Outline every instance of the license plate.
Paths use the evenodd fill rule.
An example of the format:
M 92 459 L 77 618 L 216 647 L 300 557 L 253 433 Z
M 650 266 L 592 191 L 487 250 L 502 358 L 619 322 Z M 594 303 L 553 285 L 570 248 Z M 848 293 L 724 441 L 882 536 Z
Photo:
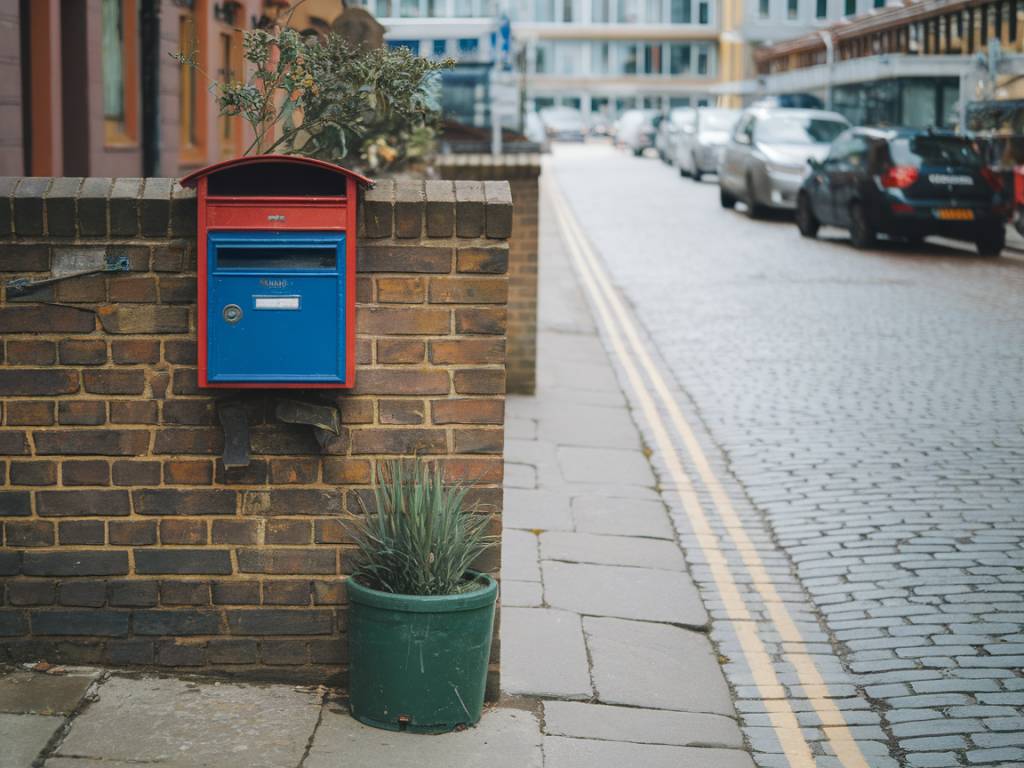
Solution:
M 939 220 L 950 221 L 970 221 L 974 220 L 974 212 L 972 209 L 954 208 L 941 208 L 935 210 L 935 215 Z

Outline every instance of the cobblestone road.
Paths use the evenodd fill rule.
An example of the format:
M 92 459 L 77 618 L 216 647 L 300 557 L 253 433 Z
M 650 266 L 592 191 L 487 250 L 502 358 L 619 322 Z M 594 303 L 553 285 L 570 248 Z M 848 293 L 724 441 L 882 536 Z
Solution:
M 994 261 L 932 243 L 916 249 L 894 243 L 869 253 L 852 249 L 842 232 L 825 230 L 819 241 L 801 239 L 791 221 L 755 221 L 719 207 L 715 182 L 695 184 L 653 158 L 633 158 L 604 146 L 560 148 L 548 167 L 584 231 L 643 326 L 669 374 L 719 456 L 740 516 L 765 527 L 753 540 L 797 622 L 805 626 L 804 638 L 870 767 L 898 764 L 921 768 L 967 765 L 1024 766 L 1024 346 L 1024 261 L 1006 257 Z M 748 672 L 735 663 L 726 667 L 756 760 L 763 766 L 784 765 L 763 713 L 772 710 L 749 691 Z M 796 702 L 800 724 L 812 730 L 826 717 L 804 713 Z M 818 765 L 839 764 L 825 744 L 816 750 Z M 728 632 L 718 632 L 723 655 L 731 648 Z

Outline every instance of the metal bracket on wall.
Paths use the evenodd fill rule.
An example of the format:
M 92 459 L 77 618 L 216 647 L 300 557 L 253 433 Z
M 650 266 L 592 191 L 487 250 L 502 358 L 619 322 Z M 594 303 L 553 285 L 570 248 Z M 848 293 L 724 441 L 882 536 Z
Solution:
M 37 288 L 70 279 L 103 273 L 130 272 L 130 265 L 128 257 L 124 255 L 116 256 L 107 255 L 103 266 L 98 268 L 89 270 L 37 280 L 26 278 L 18 278 L 7 282 L 6 287 L 9 293 L 19 295 L 27 293 Z
M 278 401 L 275 411 L 277 417 L 281 422 L 296 424 L 306 424 L 312 426 L 318 443 L 322 448 L 331 440 L 331 436 L 338 437 L 341 433 L 340 415 L 337 408 L 320 404 L 311 403 L 295 400 L 287 400 L 283 399 Z
M 247 467 L 250 463 L 250 440 L 247 409 L 241 400 L 222 400 L 217 403 L 217 412 L 224 434 L 224 449 L 222 458 L 225 468 L 240 467 Z

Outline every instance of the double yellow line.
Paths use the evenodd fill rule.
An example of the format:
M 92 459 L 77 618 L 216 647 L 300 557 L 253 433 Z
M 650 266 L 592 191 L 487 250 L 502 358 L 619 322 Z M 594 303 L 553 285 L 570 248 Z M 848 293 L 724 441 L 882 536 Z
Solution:
M 799 630 L 717 476 L 685 416 L 647 350 L 633 320 L 571 212 L 549 169 L 545 186 L 571 256 L 649 428 L 696 539 L 706 559 L 727 614 L 781 746 L 791 768 L 814 768 L 815 760 L 770 657 L 758 633 L 758 626 L 737 586 L 719 538 L 710 525 L 708 515 L 662 417 L 663 412 L 712 501 L 712 505 L 784 645 L 784 657 L 795 670 L 805 696 L 819 716 L 823 732 L 844 768 L 870 768 L 839 709 L 835 704 Z

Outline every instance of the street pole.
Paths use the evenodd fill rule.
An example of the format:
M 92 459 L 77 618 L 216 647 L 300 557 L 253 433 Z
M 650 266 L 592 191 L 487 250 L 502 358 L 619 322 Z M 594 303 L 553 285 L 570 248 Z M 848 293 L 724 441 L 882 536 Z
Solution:
M 822 30 L 818 33 L 826 48 L 826 109 L 832 110 L 833 106 L 833 79 L 834 57 L 834 43 L 830 32 Z

